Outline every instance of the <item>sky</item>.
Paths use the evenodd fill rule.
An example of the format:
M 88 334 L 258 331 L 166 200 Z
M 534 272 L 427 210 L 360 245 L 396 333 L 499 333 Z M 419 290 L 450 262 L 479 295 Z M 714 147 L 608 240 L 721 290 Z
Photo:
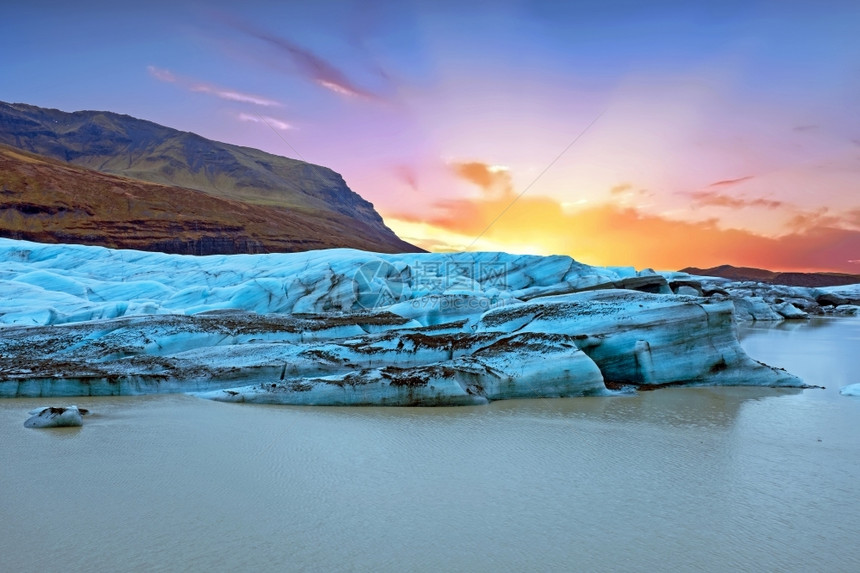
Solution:
M 390 227 L 406 240 L 430 250 L 480 250 L 569 255 L 584 263 L 672 269 L 730 264 L 784 270 L 860 271 L 860 1 L 663 0 L 651 1 L 435 1 L 199 2 L 157 0 L 124 7 L 121 2 L 32 0 L 4 7 L 0 26 L 0 100 L 70 110 L 94 109 L 123 113 L 223 141 L 324 165 L 342 174 L 351 188 L 373 203 Z

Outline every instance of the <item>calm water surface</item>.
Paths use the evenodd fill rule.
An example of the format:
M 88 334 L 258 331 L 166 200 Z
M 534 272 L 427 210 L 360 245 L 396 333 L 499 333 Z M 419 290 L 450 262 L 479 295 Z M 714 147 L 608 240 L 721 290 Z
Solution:
M 217 403 L 180 395 L 87 399 L 55 399 L 48 403 L 76 403 L 95 411 L 80 429 L 39 430 L 23 429 L 26 412 L 46 400 L 0 400 L 0 571 L 86 570 L 99 571 L 375 570 L 462 571 L 545 570 L 632 571 L 860 571 L 860 399 L 839 396 L 839 387 L 860 381 L 860 319 L 833 319 L 776 328 L 757 327 L 743 331 L 741 341 L 753 357 L 785 368 L 826 390 L 783 390 L 740 388 L 668 389 L 627 397 L 508 401 L 484 407 L 423 409 L 275 407 Z

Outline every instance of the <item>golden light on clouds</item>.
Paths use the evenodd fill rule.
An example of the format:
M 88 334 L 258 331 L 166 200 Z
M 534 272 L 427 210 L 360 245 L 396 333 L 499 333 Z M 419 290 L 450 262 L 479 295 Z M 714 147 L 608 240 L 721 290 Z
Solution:
M 549 197 L 524 195 L 518 199 L 512 187 L 509 173 L 478 162 L 452 164 L 454 173 L 483 189 L 479 197 L 438 200 L 430 214 L 421 217 L 391 213 L 386 220 L 400 236 L 431 251 L 454 250 L 495 250 L 549 254 L 566 254 L 588 264 L 646 266 L 664 269 L 675 269 L 691 266 L 704 267 L 729 264 L 787 270 L 840 270 L 844 272 L 858 272 L 857 256 L 860 252 L 860 208 L 839 215 L 798 217 L 796 226 L 779 236 L 764 236 L 748 230 L 722 228 L 717 219 L 691 222 L 646 212 L 621 200 L 632 191 L 639 193 L 631 185 L 619 186 L 606 202 L 573 206 Z M 779 206 L 766 200 L 746 199 L 738 201 L 737 206 Z

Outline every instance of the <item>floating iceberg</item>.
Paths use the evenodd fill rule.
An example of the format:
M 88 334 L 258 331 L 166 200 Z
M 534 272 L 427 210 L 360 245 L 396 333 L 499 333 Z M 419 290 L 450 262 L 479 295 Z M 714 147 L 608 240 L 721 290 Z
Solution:
M 840 389 L 840 394 L 847 396 L 860 396 L 860 383 L 848 385 Z
M 43 407 L 29 411 L 30 417 L 25 421 L 24 426 L 28 428 L 76 427 L 82 425 L 82 416 L 89 412 L 84 409 L 80 409 L 75 405 L 66 407 Z

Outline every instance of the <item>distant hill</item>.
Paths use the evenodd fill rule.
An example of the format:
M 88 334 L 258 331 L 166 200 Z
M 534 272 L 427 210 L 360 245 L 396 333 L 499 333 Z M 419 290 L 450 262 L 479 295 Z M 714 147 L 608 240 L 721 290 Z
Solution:
M 342 222 L 313 217 L 287 209 L 260 205 L 210 196 L 200 191 L 141 181 L 102 173 L 0 145 L 0 236 L 49 243 L 69 243 L 197 255 L 298 251 L 343 246 L 348 239 L 348 246 L 374 251 L 391 250 L 392 244 L 365 240 L 361 230 L 370 231 L 365 223 L 355 222 L 351 227 L 341 226 Z
M 837 286 L 860 283 L 860 275 L 856 275 L 840 273 L 813 273 L 791 272 L 776 272 L 762 269 L 745 267 L 735 267 L 728 264 L 705 269 L 693 267 L 688 267 L 680 270 L 689 274 L 721 277 L 739 281 L 755 281 L 772 284 L 812 287 Z
M 23 104 L 0 103 L 0 143 L 106 174 L 199 191 L 198 195 L 183 194 L 183 213 L 175 213 L 177 217 L 193 217 L 201 223 L 213 215 L 211 204 L 203 205 L 205 196 L 235 202 L 217 220 L 225 224 L 246 205 L 258 220 L 259 225 L 279 226 L 283 239 L 274 242 L 253 236 L 256 227 L 237 221 L 233 225 L 248 231 L 250 243 L 238 238 L 231 248 L 255 244 L 257 249 L 291 251 L 328 247 L 351 247 L 384 252 L 413 252 L 421 250 L 401 240 L 388 228 L 370 203 L 349 189 L 341 176 L 328 168 L 239 146 L 209 140 L 193 133 L 183 132 L 147 121 L 109 112 L 85 111 L 70 113 Z M 59 171 L 41 167 L 29 176 L 47 176 L 56 190 L 63 189 Z M 75 171 L 76 184 L 93 175 Z M 3 235 L 22 230 L 1 225 Z M 128 222 L 128 233 L 137 233 L 137 223 Z M 159 220 L 168 220 L 169 212 L 159 214 Z M 34 200 L 50 201 L 48 194 L 36 199 L 30 195 Z M 134 211 L 146 212 L 145 205 L 139 205 Z M 7 166 L 15 162 L 5 153 Z M 135 201 L 145 201 L 145 196 L 136 196 Z

